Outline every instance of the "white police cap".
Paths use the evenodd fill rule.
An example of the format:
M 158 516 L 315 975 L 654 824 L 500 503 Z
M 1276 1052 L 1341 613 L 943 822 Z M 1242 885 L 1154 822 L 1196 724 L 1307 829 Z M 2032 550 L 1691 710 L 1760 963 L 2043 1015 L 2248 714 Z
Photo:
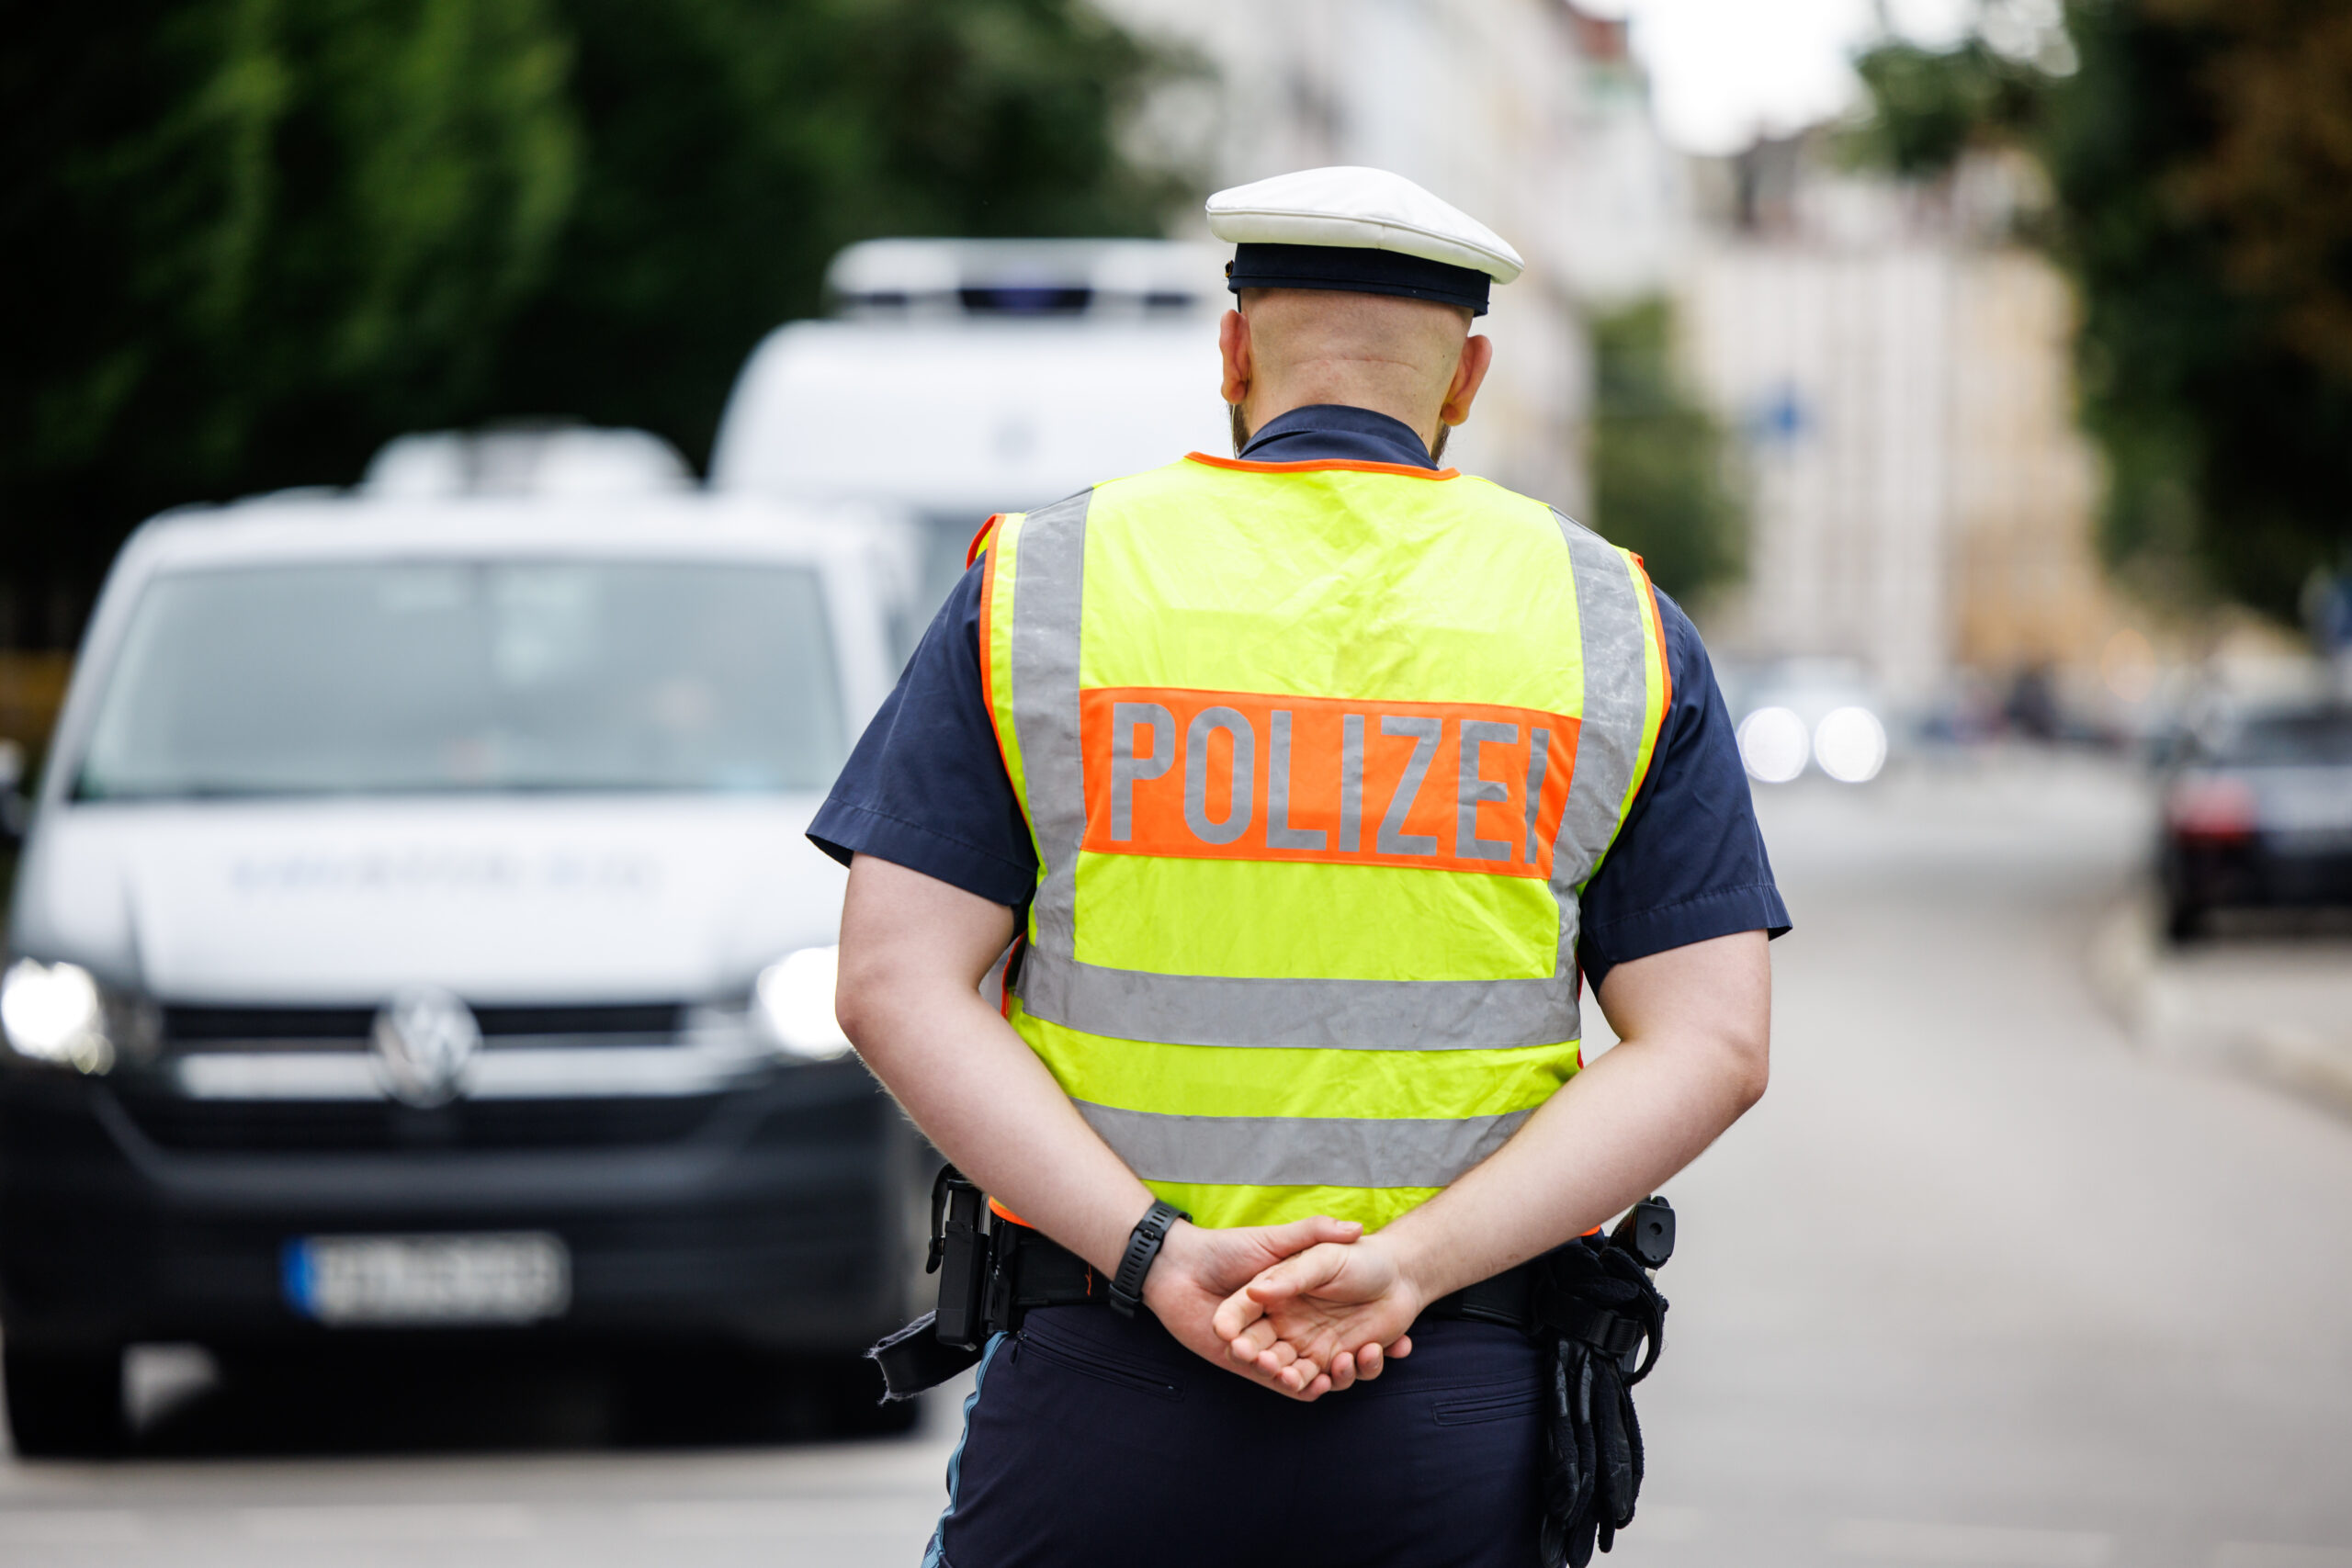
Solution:
M 1252 287 L 1325 288 L 1430 299 L 1485 312 L 1489 282 L 1507 283 L 1518 276 L 1525 265 L 1515 250 L 1489 229 L 1412 182 L 1387 171 L 1359 166 L 1334 166 L 1292 173 L 1217 192 L 1205 204 L 1211 233 L 1238 246 L 1227 286 L 1235 291 Z

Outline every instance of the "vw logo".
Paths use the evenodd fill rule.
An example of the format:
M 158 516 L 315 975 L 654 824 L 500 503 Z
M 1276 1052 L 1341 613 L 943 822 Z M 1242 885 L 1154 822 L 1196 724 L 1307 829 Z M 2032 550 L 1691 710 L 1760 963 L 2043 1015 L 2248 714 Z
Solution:
M 377 1011 L 371 1037 L 379 1077 L 390 1095 L 413 1107 L 429 1108 L 447 1103 L 461 1092 L 466 1073 L 483 1043 L 475 1016 L 458 998 L 438 987 L 418 987 L 398 992 Z

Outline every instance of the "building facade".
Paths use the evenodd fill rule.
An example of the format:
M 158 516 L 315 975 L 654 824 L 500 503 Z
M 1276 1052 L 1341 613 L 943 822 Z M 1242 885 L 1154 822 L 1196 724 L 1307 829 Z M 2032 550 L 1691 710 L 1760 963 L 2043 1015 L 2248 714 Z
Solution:
M 2008 238 L 2027 173 L 2017 164 L 1972 164 L 1948 185 L 1923 189 L 1836 170 L 1815 134 L 1761 145 L 1713 169 L 1712 219 L 1690 251 L 1678 291 L 1689 365 L 1701 390 L 1743 434 L 1752 517 L 1748 581 L 1717 606 L 1716 628 L 1726 647 L 1752 658 L 1822 656 L 1852 660 L 1896 698 L 1927 699 L 1962 668 L 1996 674 L 2094 661 L 2124 618 L 2094 558 L 2097 459 L 2072 418 L 2072 292 L 2046 260 Z

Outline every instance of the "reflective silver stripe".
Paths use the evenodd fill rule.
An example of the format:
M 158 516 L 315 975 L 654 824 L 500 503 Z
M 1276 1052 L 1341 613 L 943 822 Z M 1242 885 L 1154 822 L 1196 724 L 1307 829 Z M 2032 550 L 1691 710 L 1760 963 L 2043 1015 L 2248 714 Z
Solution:
M 1035 946 L 1067 955 L 1074 952 L 1075 872 L 1085 824 L 1080 705 L 1079 655 L 1087 515 L 1092 493 L 1090 490 L 1027 515 L 1021 527 L 1014 559 L 1014 597 L 1010 654 L 1013 712 L 1024 774 L 1027 815 L 1045 866 L 1031 914 Z
M 1078 1101 L 1080 1112 L 1137 1176 L 1144 1179 L 1219 1185 L 1410 1188 L 1447 1186 L 1501 1146 L 1532 1112 L 1527 1111 L 1463 1119 L 1360 1119 L 1210 1117 L 1145 1113 Z
M 1579 927 L 1579 894 L 1616 834 L 1645 735 L 1648 680 L 1645 622 L 1630 565 L 1617 548 L 1579 523 L 1554 511 L 1571 557 L 1577 603 L 1585 684 L 1571 786 L 1555 841 L 1551 883 L 1561 914 L 1559 965 L 1572 972 Z
M 1028 1012 L 1089 1034 L 1179 1044 L 1397 1050 L 1504 1048 L 1560 1043 L 1578 1038 L 1577 977 L 1572 965 L 1563 976 L 1501 980 L 1406 981 L 1201 976 L 1158 974 L 1081 964 L 1037 945 L 1025 953 L 1016 990 Z

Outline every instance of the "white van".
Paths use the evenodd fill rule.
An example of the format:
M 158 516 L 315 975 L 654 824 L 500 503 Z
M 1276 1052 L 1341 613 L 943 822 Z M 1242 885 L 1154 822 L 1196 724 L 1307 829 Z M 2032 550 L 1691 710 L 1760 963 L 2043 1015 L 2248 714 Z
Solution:
M 1194 449 L 1227 452 L 1231 436 L 1220 389 L 1216 320 L 1226 305 L 1220 249 L 1172 242 L 894 240 L 852 245 L 836 258 L 827 276 L 836 318 L 787 323 L 763 341 L 746 364 L 726 409 L 713 453 L 710 483 L 720 491 L 865 499 L 901 506 L 921 518 L 927 531 L 918 599 L 926 611 L 941 600 L 963 569 L 967 544 L 990 513 L 1038 507 L 1100 481 L 1159 467 Z M 899 628 L 902 650 L 922 626 Z
M 21 1453 L 98 1452 L 121 1438 L 121 1352 L 132 1341 L 195 1342 L 234 1355 L 428 1331 L 713 1344 L 832 1358 L 845 1413 L 871 1403 L 854 1352 L 907 1318 L 924 1168 L 910 1132 L 850 1055 L 831 1014 L 842 874 L 802 832 L 894 673 L 887 640 L 898 576 L 888 520 L 665 488 L 452 497 L 431 479 L 434 453 L 411 447 L 372 494 L 282 497 L 165 515 L 131 538 L 103 588 L 53 741 L 17 881 L 0 1011 L 0 1304 L 9 1416 Z

